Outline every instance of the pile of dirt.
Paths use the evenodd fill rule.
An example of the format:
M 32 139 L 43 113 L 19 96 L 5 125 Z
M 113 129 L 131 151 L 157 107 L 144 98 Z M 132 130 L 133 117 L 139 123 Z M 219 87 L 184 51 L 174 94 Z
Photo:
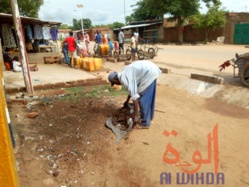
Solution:
M 11 118 L 15 120 L 11 122 L 14 124 L 13 128 L 17 138 L 18 153 L 24 155 L 24 163 L 30 179 L 34 179 L 42 181 L 48 177 L 53 177 L 53 184 L 63 184 L 70 185 L 77 183 L 77 187 L 81 185 L 79 179 L 85 176 L 96 174 L 96 167 L 111 157 L 110 153 L 102 148 L 110 145 L 110 142 L 114 142 L 114 135 L 105 125 L 106 120 L 118 109 L 115 102 L 107 99 L 97 98 L 84 98 L 73 100 L 63 100 L 63 98 L 43 97 L 41 100 L 23 105 L 14 106 L 14 104 L 10 105 Z M 30 180 L 30 186 L 39 186 L 36 181 Z M 28 118 L 30 113 L 38 113 L 34 118 Z M 120 121 L 121 117 L 116 119 Z M 87 179 L 84 179 L 86 184 Z
M 129 107 L 126 108 L 124 107 L 119 109 L 113 113 L 112 122 L 113 126 L 115 126 L 124 131 L 126 131 L 129 127 L 128 120 L 133 118 L 133 109 Z

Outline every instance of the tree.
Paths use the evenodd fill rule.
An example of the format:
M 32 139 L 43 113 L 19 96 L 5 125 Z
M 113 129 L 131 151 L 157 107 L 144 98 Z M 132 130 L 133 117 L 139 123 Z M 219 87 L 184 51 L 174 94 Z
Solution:
M 152 11 L 152 9 L 150 7 L 150 0 L 139 0 L 136 4 L 131 6 L 131 7 L 135 7 L 136 8 L 132 11 L 135 11 L 127 18 L 133 21 L 139 21 L 155 19 L 159 17 L 162 17 L 163 15 L 158 16 L 158 14 Z
M 138 14 L 139 15 L 143 16 L 144 21 L 148 12 L 150 12 L 150 15 L 153 15 L 153 17 L 157 17 L 162 18 L 165 14 L 169 14 L 170 16 L 169 21 L 177 21 L 178 25 L 178 32 L 179 42 L 183 42 L 183 38 L 182 27 L 186 19 L 193 15 L 198 13 L 199 11 L 200 5 L 200 1 L 203 1 L 208 6 L 212 3 L 221 2 L 218 0 L 142 0 L 142 3 L 140 0 L 136 5 L 142 4 L 144 5 L 143 9 L 145 9 L 146 10 L 141 10 L 142 13 L 146 13 L 146 14 L 142 14 L 135 12 L 141 9 L 135 9 L 134 15 Z
M 88 19 L 83 19 L 83 25 L 85 29 L 88 29 L 92 27 L 92 23 L 90 19 L 86 18 Z
M 38 13 L 41 6 L 45 2 L 42 0 L 17 0 L 17 1 L 19 8 L 20 14 L 21 16 L 25 16 L 37 18 L 38 17 Z M 11 6 L 10 1 L 11 0 L 0 0 L 0 12 L 3 13 L 12 14 Z
M 106 25 L 111 29 L 120 28 L 124 26 L 124 24 L 119 22 L 114 22 L 111 24 Z
M 69 26 L 66 24 L 62 24 L 57 28 L 62 29 L 69 29 Z
M 192 16 L 191 19 L 194 23 L 194 28 L 199 29 L 204 29 L 205 33 L 205 42 L 209 41 L 208 40 L 208 37 L 211 30 L 215 30 L 217 28 L 224 26 L 226 22 L 225 10 L 221 8 L 220 9 L 221 3 L 218 2 L 213 5 L 214 6 L 210 5 L 208 6 L 208 10 L 206 14 L 202 14 L 198 13 L 198 14 Z
M 80 20 L 74 19 L 73 20 L 73 24 L 72 29 L 75 30 L 81 30 L 82 29 L 81 18 Z M 88 19 L 83 19 L 83 28 L 86 29 L 93 27 L 92 26 L 91 20 L 87 18 Z
M 135 18 L 131 16 L 133 15 L 128 15 L 130 16 L 126 16 L 125 20 L 128 25 L 130 23 L 136 20 L 133 19 Z

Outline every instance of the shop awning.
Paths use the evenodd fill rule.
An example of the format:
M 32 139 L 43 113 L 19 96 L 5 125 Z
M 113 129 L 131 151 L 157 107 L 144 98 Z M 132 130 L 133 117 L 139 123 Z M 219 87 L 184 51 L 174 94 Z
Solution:
M 21 16 L 22 25 L 23 24 L 28 24 L 37 25 L 35 24 L 39 25 L 44 26 L 42 25 L 51 26 L 59 25 L 61 24 L 60 22 L 46 21 L 41 20 L 37 18 L 33 18 L 24 16 Z M 13 21 L 12 14 L 10 14 L 0 13 L 0 23 L 2 24 L 4 23 L 13 24 Z

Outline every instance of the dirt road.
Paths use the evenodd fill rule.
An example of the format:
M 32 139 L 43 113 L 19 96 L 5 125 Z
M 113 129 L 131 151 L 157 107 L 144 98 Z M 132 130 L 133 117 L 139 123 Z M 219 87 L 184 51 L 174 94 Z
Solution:
M 79 100 L 76 98 L 55 100 L 51 99 L 45 100 L 41 103 L 32 105 L 28 111 L 25 105 L 10 105 L 10 112 L 17 143 L 16 154 L 19 158 L 19 176 L 21 176 L 22 187 L 51 187 L 58 186 L 85 187 L 89 186 L 104 187 L 134 187 L 138 186 L 145 187 L 167 186 L 178 187 L 182 181 L 183 170 L 193 170 L 199 165 L 193 162 L 193 154 L 199 149 L 203 162 L 197 172 L 200 178 L 203 172 L 203 179 L 197 179 L 197 174 L 193 175 L 194 180 L 185 186 L 212 186 L 243 187 L 249 185 L 249 165 L 246 159 L 249 157 L 248 134 L 249 111 L 241 108 L 211 99 L 206 99 L 163 85 L 159 85 L 157 90 L 155 118 L 150 129 L 138 130 L 133 130 L 119 144 L 115 144 L 116 136 L 104 126 L 105 120 L 118 109 L 126 98 L 126 95 L 110 96 L 104 96 L 105 90 L 100 91 L 98 97 L 102 96 L 101 99 L 95 98 Z M 38 118 L 29 119 L 25 116 L 31 111 L 39 112 Z M 211 134 L 211 159 L 208 160 L 208 134 Z M 213 174 L 215 170 L 215 164 L 218 164 L 218 171 L 221 177 L 218 181 Z M 166 185 L 164 172 L 170 176 L 171 181 Z M 192 165 L 179 167 L 179 160 L 183 164 L 185 160 Z M 215 140 L 218 144 L 218 150 L 214 148 Z M 217 123 L 218 131 L 213 130 Z M 218 138 L 214 138 L 216 132 L 218 132 Z M 169 144 L 175 151 L 169 149 Z M 166 154 L 166 150 L 171 150 L 171 152 Z M 167 132 L 171 133 L 167 138 Z M 225 184 L 221 184 L 223 178 Z M 179 179 L 177 173 L 181 175 Z M 26 181 L 22 178 L 26 176 Z

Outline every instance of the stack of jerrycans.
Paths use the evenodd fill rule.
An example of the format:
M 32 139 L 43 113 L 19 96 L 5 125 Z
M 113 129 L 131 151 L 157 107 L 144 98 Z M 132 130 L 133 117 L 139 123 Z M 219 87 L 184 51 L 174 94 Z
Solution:
M 82 59 L 82 63 L 81 68 L 82 68 L 88 71 L 92 71 L 101 69 L 103 66 L 102 59 L 100 58 L 91 58 L 87 57 Z

